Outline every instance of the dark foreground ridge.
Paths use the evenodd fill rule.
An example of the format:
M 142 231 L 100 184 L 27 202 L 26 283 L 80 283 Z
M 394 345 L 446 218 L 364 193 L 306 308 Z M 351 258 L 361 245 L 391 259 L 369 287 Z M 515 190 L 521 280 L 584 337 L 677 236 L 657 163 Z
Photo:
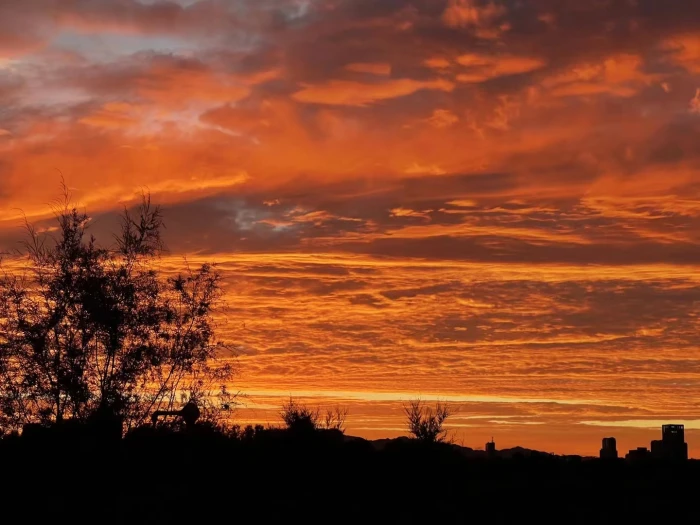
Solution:
M 80 425 L 41 429 L 0 440 L 0 463 L 6 487 L 3 491 L 5 517 L 17 516 L 13 521 L 54 523 L 66 519 L 73 523 L 238 523 L 254 520 L 260 523 L 601 523 L 645 523 L 670 517 L 675 520 L 697 516 L 696 497 L 700 483 L 700 462 L 656 460 L 632 461 L 556 456 L 517 448 L 491 455 L 450 444 L 427 444 L 406 438 L 373 442 L 344 435 L 338 430 L 295 431 L 286 429 L 251 427 L 226 435 L 205 424 L 199 424 L 177 431 L 162 427 L 142 427 L 122 438 L 117 434 L 97 434 Z

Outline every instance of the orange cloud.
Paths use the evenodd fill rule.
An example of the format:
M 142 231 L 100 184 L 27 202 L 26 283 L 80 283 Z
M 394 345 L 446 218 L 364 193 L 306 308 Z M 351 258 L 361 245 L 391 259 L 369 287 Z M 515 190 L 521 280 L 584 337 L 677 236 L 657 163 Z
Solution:
M 10 33 L 4 34 L 0 33 L 0 67 L 3 60 L 14 59 L 38 50 L 44 47 L 44 43 L 42 39 L 28 35 L 22 35 Z
M 596 63 L 585 63 L 579 64 L 569 70 L 547 78 L 543 81 L 542 85 L 550 90 L 553 95 L 558 97 L 609 94 L 624 97 L 632 96 L 643 86 L 655 80 L 655 76 L 643 73 L 641 69 L 642 61 L 640 57 L 636 55 L 625 54 L 611 57 Z
M 401 208 L 396 208 L 391 210 L 390 211 L 391 215 L 397 217 L 417 217 L 427 219 L 429 219 L 429 211 L 417 211 L 409 209 Z
M 447 172 L 445 170 L 436 165 L 424 166 L 414 162 L 404 170 L 404 173 L 414 175 L 443 175 Z
M 694 98 L 691 100 L 690 105 L 690 109 L 691 113 L 700 114 L 700 89 L 699 87 L 696 91 Z
M 250 82 L 246 82 L 236 75 L 213 71 L 199 64 L 182 64 L 167 62 L 160 63 L 156 62 L 144 75 L 139 78 L 137 86 L 139 95 L 161 106 L 168 108 L 185 106 L 190 103 L 196 102 L 221 103 L 238 101 L 247 97 L 251 92 Z M 254 82 L 261 79 L 253 77 Z
M 505 6 L 498 5 L 491 1 L 482 5 L 475 0 L 450 0 L 443 15 L 443 20 L 448 26 L 455 27 L 480 27 L 491 23 L 506 13 Z
M 444 58 L 440 57 L 433 58 L 425 59 L 424 64 L 428 67 L 434 69 L 444 69 L 450 67 L 451 63 L 450 61 Z
M 109 128 L 128 128 L 134 126 L 139 121 L 135 116 L 139 109 L 130 104 L 122 102 L 111 102 L 106 104 L 97 111 L 92 114 L 82 118 L 80 122 L 93 126 Z
M 390 64 L 382 63 L 353 63 L 345 66 L 345 69 L 349 71 L 361 73 L 365 73 L 380 76 L 386 76 L 390 75 L 392 69 Z
M 454 89 L 454 83 L 441 79 L 426 81 L 421 81 L 409 79 L 397 79 L 383 82 L 369 84 L 349 81 L 331 80 L 324 84 L 314 85 L 307 85 L 301 90 L 291 95 L 295 100 L 305 103 L 354 106 L 365 106 L 380 101 L 406 96 L 421 90 L 435 90 L 449 92 Z
M 698 357 L 700 206 L 698 196 L 699 85 L 698 8 L 669 9 L 664 2 L 618 2 L 613 10 L 603 2 L 530 2 L 524 9 L 500 0 L 353 2 L 123 2 L 54 2 L 49 10 L 34 1 L 1 3 L 0 67 L 0 243 L 14 248 L 23 212 L 48 232 L 46 203 L 57 195 L 60 168 L 79 203 L 98 216 L 93 232 L 103 236 L 121 202 L 129 205 L 141 188 L 150 190 L 166 210 L 168 255 L 159 262 L 165 272 L 177 271 L 185 253 L 192 264 L 215 259 L 226 276 L 227 305 L 219 312 L 222 337 L 240 344 L 243 390 L 254 393 L 262 414 L 251 411 L 244 417 L 276 419 L 276 406 L 290 391 L 309 396 L 310 402 L 343 400 L 352 406 L 351 431 L 377 437 L 402 432 L 400 401 L 416 394 L 446 395 L 467 407 L 455 427 L 480 447 L 497 425 L 504 443 L 553 446 L 564 452 L 596 453 L 599 424 L 612 424 L 621 442 L 647 441 L 639 419 L 699 418 Z M 444 369 L 458 372 L 446 387 Z
M 443 109 L 435 109 L 432 114 L 428 119 L 428 121 L 433 127 L 438 128 L 447 128 L 452 126 L 459 122 L 459 117 L 449 110 Z
M 466 68 L 466 72 L 459 73 L 456 78 L 459 82 L 470 83 L 479 83 L 500 77 L 531 72 L 541 68 L 545 66 L 545 62 L 537 58 L 512 56 L 492 56 L 480 54 L 470 53 L 462 55 L 457 58 L 457 62 Z
M 684 34 L 686 35 L 674 36 L 666 41 L 663 47 L 672 54 L 674 61 L 694 74 L 700 74 L 700 36 L 693 34 Z

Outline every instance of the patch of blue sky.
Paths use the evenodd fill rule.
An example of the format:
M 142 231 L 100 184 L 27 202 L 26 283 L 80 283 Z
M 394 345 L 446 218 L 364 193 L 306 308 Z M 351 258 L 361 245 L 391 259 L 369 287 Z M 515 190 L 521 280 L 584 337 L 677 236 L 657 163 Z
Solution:
M 75 52 L 92 62 L 109 62 L 115 59 L 136 54 L 140 52 L 162 53 L 166 54 L 189 55 L 205 47 L 204 45 L 200 46 L 192 40 L 169 35 L 116 34 L 116 33 L 91 34 L 71 32 L 66 31 L 59 34 L 54 38 L 51 44 L 53 47 Z

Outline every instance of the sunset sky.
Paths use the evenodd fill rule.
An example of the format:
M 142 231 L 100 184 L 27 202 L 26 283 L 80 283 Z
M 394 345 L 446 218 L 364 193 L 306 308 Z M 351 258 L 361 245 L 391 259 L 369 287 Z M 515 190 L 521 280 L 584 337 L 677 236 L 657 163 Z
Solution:
M 160 263 L 167 272 L 200 261 L 217 261 L 226 279 L 226 303 L 220 317 L 220 336 L 236 346 L 241 373 L 234 387 L 249 395 L 239 419 L 275 423 L 279 405 L 291 394 L 323 408 L 338 403 L 349 407 L 348 433 L 374 438 L 405 434 L 400 404 L 413 397 L 448 400 L 457 412 L 450 421 L 457 442 L 479 448 L 493 436 L 499 448 L 519 445 L 561 453 L 597 454 L 602 436 L 616 436 L 621 452 L 658 438 L 661 423 L 685 423 L 692 457 L 700 453 L 700 2 L 675 0 L 0 0 L 0 246 L 16 247 L 23 215 L 42 226 L 52 225 L 47 204 L 58 196 L 61 173 L 79 203 L 95 216 L 94 230 L 108 231 L 121 207 L 133 204 L 144 189 L 165 207 L 167 254 Z

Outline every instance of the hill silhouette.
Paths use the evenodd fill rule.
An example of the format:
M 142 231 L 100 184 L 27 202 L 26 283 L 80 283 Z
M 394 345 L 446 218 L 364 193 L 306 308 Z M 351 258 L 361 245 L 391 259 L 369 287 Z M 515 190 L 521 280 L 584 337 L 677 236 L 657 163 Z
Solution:
M 494 457 L 498 458 L 509 459 L 517 457 L 556 457 L 563 458 L 572 456 L 561 456 L 546 452 L 516 446 L 511 448 L 503 449 L 495 451 Z M 373 440 L 365 440 L 364 438 L 352 436 L 345 436 L 346 442 L 366 441 L 375 449 L 380 451 L 399 444 L 406 445 L 412 442 L 411 438 L 406 436 L 402 436 L 394 438 L 384 438 Z M 444 443 L 442 446 L 451 448 L 457 454 L 465 458 L 474 459 L 485 459 L 489 456 L 485 450 L 475 449 L 454 443 Z

